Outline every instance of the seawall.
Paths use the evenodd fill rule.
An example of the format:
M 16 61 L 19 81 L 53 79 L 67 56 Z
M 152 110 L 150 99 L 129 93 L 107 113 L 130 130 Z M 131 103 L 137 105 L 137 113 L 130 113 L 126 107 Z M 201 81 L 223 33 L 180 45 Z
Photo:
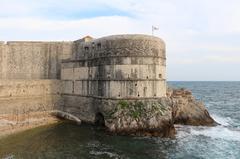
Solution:
M 51 115 L 52 111 L 57 109 L 60 110 L 63 106 L 63 101 L 61 97 L 61 93 L 62 85 L 60 80 L 0 80 L 0 131 L 0 135 L 10 131 L 14 132 L 15 130 L 22 129 L 29 127 L 33 127 L 37 126 L 51 122 L 56 121 L 55 117 Z
M 8 42 L 1 42 L 0 45 L 0 131 L 0 135 L 8 132 L 12 132 L 45 124 L 57 121 L 56 117 L 51 113 L 56 110 L 61 110 L 64 104 L 61 97 L 62 87 L 62 82 L 60 81 L 61 65 L 61 60 L 72 57 L 72 42 L 64 42 L 20 41 L 12 41 Z

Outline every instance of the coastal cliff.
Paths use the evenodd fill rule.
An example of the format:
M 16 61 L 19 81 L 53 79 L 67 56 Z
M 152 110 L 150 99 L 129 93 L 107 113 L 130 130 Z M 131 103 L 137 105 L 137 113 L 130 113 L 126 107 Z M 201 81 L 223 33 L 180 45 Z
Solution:
M 172 113 L 174 124 L 190 125 L 197 126 L 213 126 L 217 125 L 217 124 L 211 116 L 210 116 L 208 111 L 204 105 L 203 102 L 197 101 L 189 90 L 183 88 L 179 89 L 176 89 L 168 88 L 167 95 L 167 97 L 171 100 L 172 104 Z
M 171 105 L 166 97 L 161 99 L 152 100 L 143 100 L 145 101 L 138 100 L 134 100 L 130 101 L 122 100 L 116 103 L 115 108 L 109 111 L 105 111 L 105 125 L 110 132 L 120 134 L 126 135 L 141 136 L 152 136 L 169 137 L 173 137 L 175 134 L 175 130 L 172 116 Z
M 214 120 L 209 114 L 203 103 L 196 100 L 190 91 L 185 89 L 168 89 L 166 98 L 164 98 L 148 101 L 126 101 L 122 100 L 115 104 L 116 106 L 109 110 L 104 113 L 106 117 L 105 121 L 105 125 L 110 132 L 114 133 L 127 135 L 148 136 L 174 137 L 176 131 L 173 124 L 189 125 L 196 126 L 214 126 L 218 124 Z

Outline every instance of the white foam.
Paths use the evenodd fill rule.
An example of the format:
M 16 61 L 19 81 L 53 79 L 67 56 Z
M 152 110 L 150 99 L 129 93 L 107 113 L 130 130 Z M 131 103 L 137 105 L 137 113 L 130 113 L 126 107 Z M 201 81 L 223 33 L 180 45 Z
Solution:
M 209 137 L 216 139 L 230 140 L 233 141 L 240 141 L 240 130 L 238 129 L 232 129 L 225 127 L 221 126 L 218 126 L 214 127 L 205 127 L 200 129 L 191 127 L 191 135 L 201 135 Z
M 93 155 L 99 156 L 104 155 L 106 155 L 110 157 L 111 158 L 119 158 L 119 155 L 118 155 L 114 153 L 103 151 L 90 151 L 90 154 Z
M 193 126 L 181 125 L 175 125 L 176 131 L 177 129 L 177 133 L 176 137 L 179 138 L 184 138 L 190 135 L 191 133 L 191 127 Z
M 200 136 L 200 135 L 213 138 L 214 139 L 219 139 L 235 141 L 240 141 L 240 129 L 235 127 L 236 128 L 232 128 L 231 126 L 234 122 L 233 121 L 230 117 L 226 117 L 226 118 L 214 114 L 212 115 L 211 115 L 214 119 L 217 122 L 222 125 L 213 127 L 195 126 L 182 126 L 178 125 L 176 126 L 177 130 L 177 138 L 183 138 L 188 137 L 194 135 Z
M 15 159 L 15 156 L 13 155 L 9 155 L 3 158 L 4 159 Z
M 230 123 L 233 123 L 233 120 L 229 117 L 222 117 L 218 115 L 214 114 L 211 115 L 211 116 L 215 121 L 224 126 L 228 126 L 232 124 Z

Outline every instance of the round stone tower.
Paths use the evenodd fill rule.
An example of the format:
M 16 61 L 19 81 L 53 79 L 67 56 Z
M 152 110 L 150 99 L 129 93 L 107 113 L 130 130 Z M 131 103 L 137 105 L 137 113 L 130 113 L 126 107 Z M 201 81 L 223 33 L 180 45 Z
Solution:
M 166 63 L 165 46 L 164 42 L 160 39 L 156 37 L 143 35 L 115 35 L 102 38 L 83 44 L 85 49 L 86 53 L 88 59 L 93 59 L 89 62 L 89 66 L 98 67 L 94 74 L 92 74 L 92 80 L 98 80 L 98 96 L 108 97 L 113 98 L 153 98 L 162 97 L 166 96 L 166 78 L 165 73 Z
M 80 83 L 85 86 L 86 90 L 82 91 L 82 94 L 86 96 L 93 96 L 111 98 L 157 98 L 166 96 L 166 76 L 165 72 L 166 64 L 165 45 L 163 41 L 156 37 L 144 35 L 115 35 L 93 40 L 87 40 L 82 39 L 74 42 L 75 51 L 73 60 L 78 60 L 79 64 L 78 67 L 79 73 L 76 67 L 73 71 L 78 76 L 77 80 L 82 82 Z
M 165 75 L 166 66 L 165 43 L 159 38 L 146 35 L 114 35 L 97 39 L 93 39 L 89 36 L 85 38 L 78 40 L 73 43 L 73 55 L 72 59 L 64 60 L 62 61 L 61 78 L 64 83 L 63 95 L 66 100 L 65 101 L 66 109 L 70 109 L 74 113 L 76 108 L 79 108 L 75 111 L 93 112 L 86 114 L 82 113 L 82 116 L 86 116 L 90 122 L 95 117 L 89 118 L 89 117 L 98 111 L 100 105 L 109 105 L 109 108 L 114 108 L 113 104 L 100 104 L 105 101 L 109 102 L 125 100 L 143 100 L 147 102 L 152 99 L 158 99 L 166 96 L 166 73 Z

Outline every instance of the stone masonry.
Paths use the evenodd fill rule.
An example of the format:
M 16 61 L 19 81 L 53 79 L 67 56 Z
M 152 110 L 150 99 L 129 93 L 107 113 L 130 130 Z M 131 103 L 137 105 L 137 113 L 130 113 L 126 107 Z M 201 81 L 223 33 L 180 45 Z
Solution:
M 105 112 L 121 100 L 127 100 L 131 101 L 136 100 L 152 102 L 159 98 L 166 97 L 166 73 L 165 75 L 166 64 L 165 45 L 163 41 L 156 37 L 145 35 L 115 35 L 98 39 L 94 39 L 89 36 L 79 40 L 70 42 L 38 42 L 24 41 L 0 42 L 0 128 L 2 123 L 11 123 L 23 118 L 28 113 L 50 112 L 56 110 L 69 113 L 83 121 L 94 123 L 98 114 L 105 116 Z
M 73 58 L 62 60 L 61 79 L 64 86 L 62 94 L 65 104 L 64 111 L 68 112 L 77 116 L 83 120 L 89 122 L 94 122 L 95 120 L 96 114 L 100 113 L 104 115 L 105 109 L 110 109 L 114 106 L 112 101 L 129 100 L 148 100 L 166 97 L 166 90 L 165 59 L 165 45 L 163 41 L 157 37 L 142 35 L 117 35 L 96 39 L 92 39 L 88 37 L 73 42 Z M 111 103 L 108 107 L 106 103 Z

